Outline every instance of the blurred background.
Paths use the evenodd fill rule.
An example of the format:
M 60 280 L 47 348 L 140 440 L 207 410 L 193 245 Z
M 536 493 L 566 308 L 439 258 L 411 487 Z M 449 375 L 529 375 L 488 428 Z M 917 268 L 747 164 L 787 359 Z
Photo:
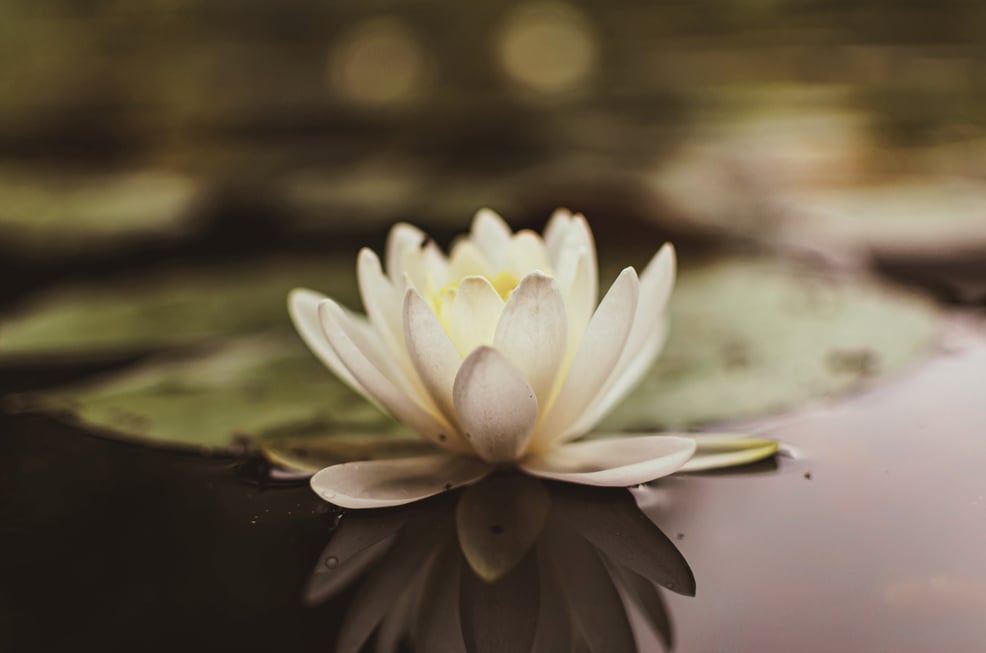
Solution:
M 243 255 L 251 249 L 313 249 L 381 238 L 387 225 L 400 218 L 424 224 L 441 236 L 460 231 L 477 207 L 493 206 L 516 225 L 541 226 L 550 210 L 562 204 L 587 213 L 604 240 L 631 233 L 624 224 L 657 226 L 677 237 L 717 237 L 816 249 L 835 257 L 859 247 L 887 258 L 973 257 L 986 249 L 986 5 L 972 1 L 706 0 L 702 2 L 476 2 L 465 6 L 439 1 L 347 3 L 311 0 L 144 0 L 4 0 L 0 5 L 0 237 L 3 298 L 9 300 L 59 273 L 119 269 L 164 257 Z

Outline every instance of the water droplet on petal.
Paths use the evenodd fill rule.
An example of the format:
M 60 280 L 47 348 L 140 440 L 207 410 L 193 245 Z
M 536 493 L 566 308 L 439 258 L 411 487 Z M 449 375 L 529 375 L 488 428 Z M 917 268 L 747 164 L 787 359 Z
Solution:
M 331 557 L 326 558 L 325 563 L 324 561 L 325 566 L 329 569 L 334 569 L 338 566 L 339 562 L 338 558 L 334 556 L 329 556 Z

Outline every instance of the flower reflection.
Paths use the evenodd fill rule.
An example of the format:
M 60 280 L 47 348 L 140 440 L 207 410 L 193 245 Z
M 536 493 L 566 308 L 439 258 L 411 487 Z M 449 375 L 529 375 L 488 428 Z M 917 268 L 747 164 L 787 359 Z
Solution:
M 306 601 L 318 604 L 359 583 L 342 625 L 335 651 L 358 651 L 376 634 L 376 651 L 397 651 L 406 643 L 418 651 L 634 651 L 641 627 L 651 629 L 669 649 L 673 643 L 672 627 L 659 587 L 693 596 L 696 582 L 687 562 L 671 541 L 638 508 L 628 490 L 572 486 L 515 474 L 496 475 L 459 493 L 450 493 L 405 507 L 347 513 L 320 558 L 306 588 Z M 644 618 L 629 619 L 630 610 Z

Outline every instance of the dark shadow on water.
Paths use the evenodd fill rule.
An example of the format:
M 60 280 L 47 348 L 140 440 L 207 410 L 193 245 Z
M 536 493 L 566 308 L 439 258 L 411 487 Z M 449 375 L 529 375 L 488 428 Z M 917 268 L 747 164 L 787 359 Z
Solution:
M 688 596 L 695 594 L 695 579 L 688 564 L 675 545 L 638 507 L 628 490 L 579 487 L 513 474 L 498 475 L 470 488 L 416 504 L 383 510 L 353 511 L 345 514 L 315 566 L 305 590 L 305 601 L 312 606 L 328 602 L 345 614 L 334 651 L 356 653 L 372 640 L 376 651 L 545 651 L 581 650 L 614 652 L 646 650 L 636 644 L 647 629 L 668 650 L 674 643 L 672 621 L 661 594 L 665 589 Z

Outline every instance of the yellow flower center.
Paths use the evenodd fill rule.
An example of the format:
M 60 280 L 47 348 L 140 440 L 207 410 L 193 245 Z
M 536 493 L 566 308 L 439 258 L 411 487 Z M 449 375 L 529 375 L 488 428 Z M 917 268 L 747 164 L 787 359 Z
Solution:
M 429 293 L 429 298 L 432 308 L 446 332 L 450 332 L 449 311 L 458 291 L 461 280 L 457 280 Z M 514 275 L 506 271 L 501 271 L 492 277 L 484 275 L 505 303 L 521 281 Z

